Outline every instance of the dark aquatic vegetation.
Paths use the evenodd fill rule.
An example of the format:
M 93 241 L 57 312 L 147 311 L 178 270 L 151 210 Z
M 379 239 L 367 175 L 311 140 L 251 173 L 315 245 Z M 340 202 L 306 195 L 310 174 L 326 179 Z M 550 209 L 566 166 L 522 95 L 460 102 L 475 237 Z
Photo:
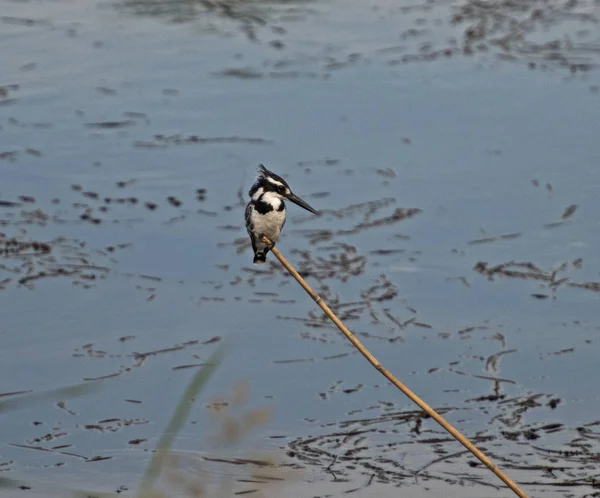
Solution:
M 136 124 L 136 120 L 128 119 L 130 120 L 114 121 L 109 121 L 90 123 L 86 123 L 86 126 L 91 128 L 108 129 L 117 128 L 121 128 L 129 126 Z

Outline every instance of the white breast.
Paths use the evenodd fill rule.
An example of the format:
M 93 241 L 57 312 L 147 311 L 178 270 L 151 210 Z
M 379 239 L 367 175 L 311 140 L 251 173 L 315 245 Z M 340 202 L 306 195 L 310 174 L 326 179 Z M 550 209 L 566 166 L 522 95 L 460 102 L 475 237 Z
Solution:
M 263 215 L 254 210 L 253 210 L 252 214 L 253 232 L 256 234 L 262 234 L 268 237 L 272 242 L 276 242 L 278 239 L 286 218 L 286 214 L 285 209 L 281 211 L 273 210 Z

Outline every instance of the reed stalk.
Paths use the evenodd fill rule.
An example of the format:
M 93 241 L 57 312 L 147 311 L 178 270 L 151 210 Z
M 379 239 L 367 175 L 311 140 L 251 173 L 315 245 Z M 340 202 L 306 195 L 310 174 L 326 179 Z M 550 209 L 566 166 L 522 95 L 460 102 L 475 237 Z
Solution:
M 526 494 L 482 452 L 461 433 L 448 422 L 424 401 L 399 380 L 376 359 L 369 351 L 341 321 L 278 250 L 266 236 L 262 238 L 269 246 L 274 255 L 316 303 L 353 345 L 371 364 L 377 370 L 412 401 L 420 407 L 426 414 L 432 418 L 498 477 L 518 496 L 522 498 L 527 498 Z

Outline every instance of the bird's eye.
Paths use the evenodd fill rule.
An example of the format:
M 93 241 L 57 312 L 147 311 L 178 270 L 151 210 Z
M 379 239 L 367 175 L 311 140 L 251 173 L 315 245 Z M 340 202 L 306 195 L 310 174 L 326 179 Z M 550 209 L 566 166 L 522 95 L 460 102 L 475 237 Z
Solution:
M 286 192 L 286 188 L 283 186 L 278 186 L 278 193 L 283 194 L 287 193 Z

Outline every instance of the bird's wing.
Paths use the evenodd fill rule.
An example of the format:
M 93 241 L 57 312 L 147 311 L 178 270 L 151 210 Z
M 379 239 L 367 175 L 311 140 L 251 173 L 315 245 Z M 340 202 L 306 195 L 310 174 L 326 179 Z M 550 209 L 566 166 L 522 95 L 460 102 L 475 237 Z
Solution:
M 245 210 L 245 220 L 246 226 L 248 233 L 252 233 L 251 232 L 253 228 L 252 213 L 254 208 L 253 207 L 251 203 L 248 203 Z

